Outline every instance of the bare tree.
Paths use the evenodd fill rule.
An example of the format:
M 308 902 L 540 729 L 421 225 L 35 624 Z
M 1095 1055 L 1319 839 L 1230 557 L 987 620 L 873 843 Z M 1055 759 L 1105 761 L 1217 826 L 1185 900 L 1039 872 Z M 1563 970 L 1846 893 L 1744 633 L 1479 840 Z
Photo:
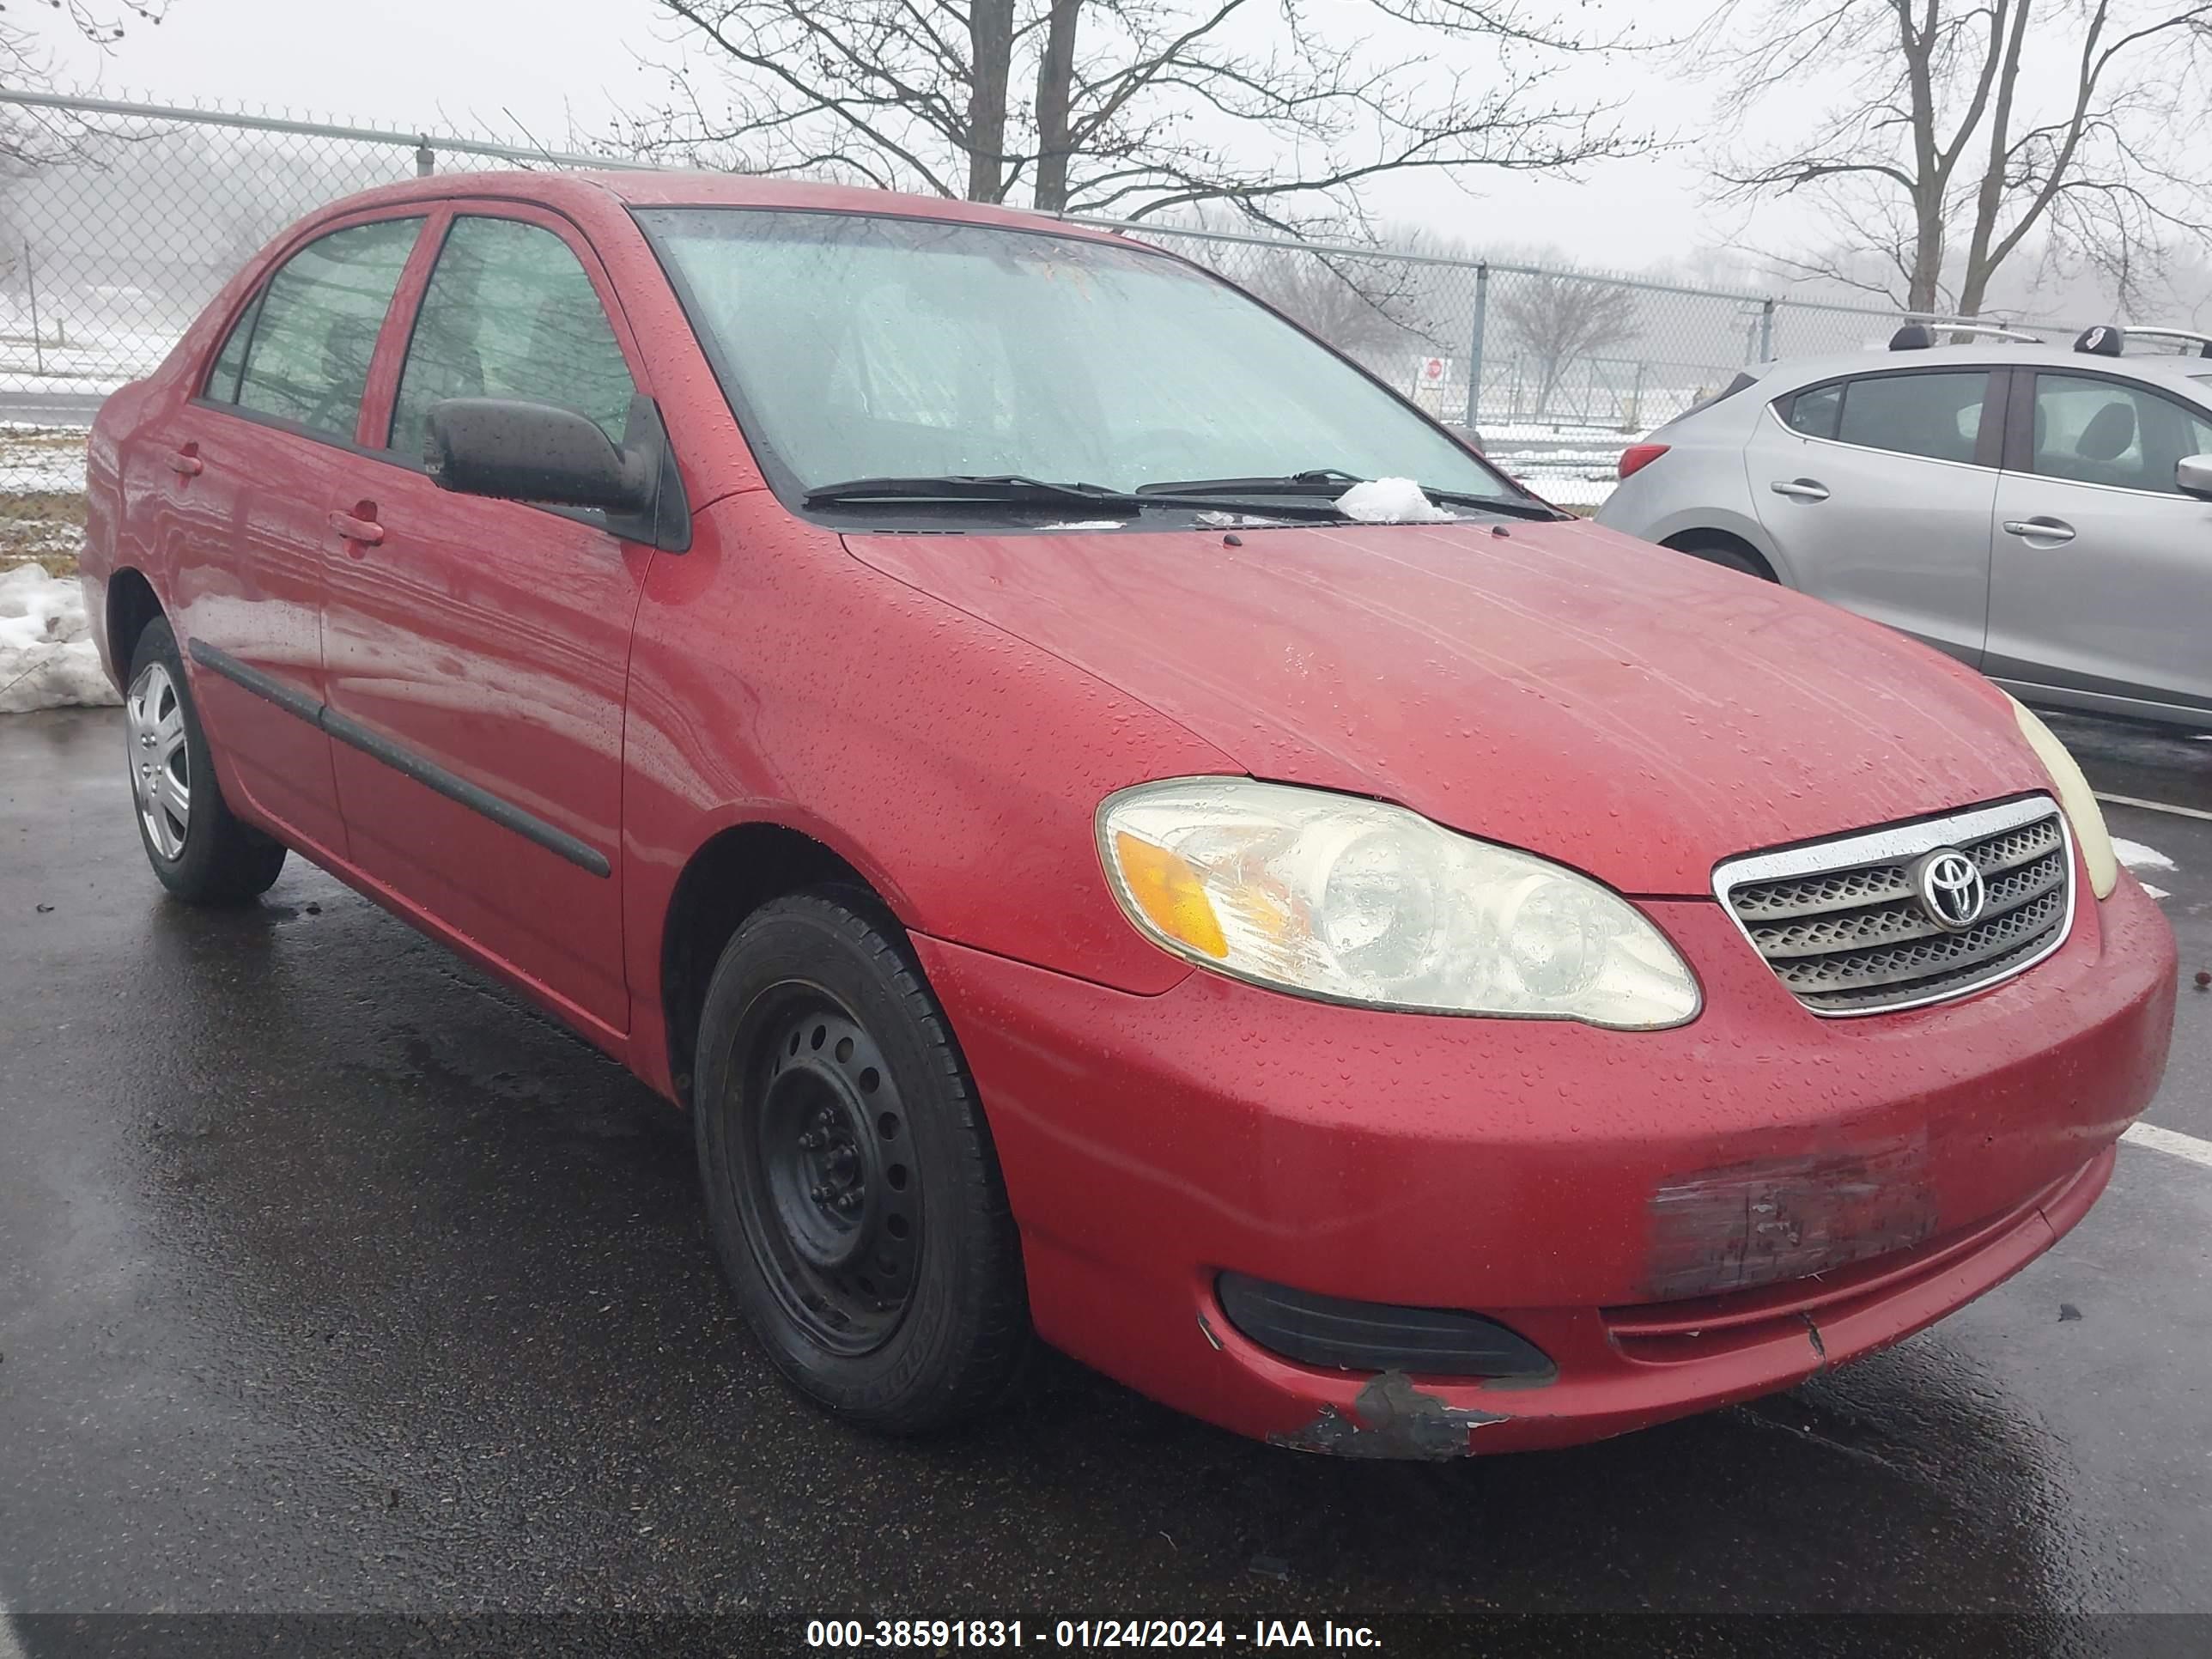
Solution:
M 2212 6 L 2163 0 L 1723 0 L 1689 48 L 1727 82 L 1723 112 L 1732 130 L 1777 91 L 1795 98 L 1830 74 L 1844 77 L 1834 100 L 1796 139 L 1737 159 L 1721 170 L 1729 192 L 1746 199 L 1802 195 L 1816 201 L 1846 232 L 1835 246 L 1778 260 L 1787 268 L 1881 294 L 1911 310 L 1979 313 L 1997 271 L 2033 240 L 2039 252 L 2089 263 L 2111 278 L 2124 303 L 2137 299 L 2152 264 L 2177 240 L 2204 243 L 2210 222 L 2201 153 L 2212 51 Z
M 1509 272 L 1495 278 L 1489 304 L 1504 337 L 1517 344 L 1532 359 L 1536 378 L 1534 415 L 1543 417 L 1562 379 L 1571 366 L 1636 337 L 1639 326 L 1636 291 L 1601 279 L 1550 274 L 1531 276 Z
M 1370 358 L 1401 347 L 1425 348 L 1429 342 L 1420 334 L 1415 269 L 1399 260 L 1285 247 L 1252 251 L 1257 257 L 1242 260 L 1226 274 L 1340 350 Z
M 685 46 L 705 46 L 719 76 L 678 70 L 672 100 L 632 122 L 631 144 L 757 172 L 830 177 L 955 197 L 1141 219 L 1218 203 L 1271 227 L 1362 224 L 1358 186 L 1382 174 L 1427 171 L 1459 178 L 1482 168 L 1562 170 L 1648 147 L 1614 125 L 1613 107 L 1571 99 L 1554 82 L 1574 55 L 1622 44 L 1589 40 L 1529 8 L 1541 0 L 1350 0 L 1368 15 L 1333 38 L 1298 0 L 659 0 Z M 1448 67 L 1455 50 L 1486 61 L 1480 77 Z
M 104 49 L 123 39 L 128 21 L 159 25 L 166 13 L 169 0 L 47 0 L 37 9 L 51 15 L 43 24 L 20 21 L 20 13 L 0 5 L 0 87 L 14 89 L 46 89 L 55 82 L 55 39 L 76 36 Z M 75 155 L 84 136 L 78 125 L 66 118 L 20 106 L 0 106 L 0 176 L 14 175 L 52 159 Z

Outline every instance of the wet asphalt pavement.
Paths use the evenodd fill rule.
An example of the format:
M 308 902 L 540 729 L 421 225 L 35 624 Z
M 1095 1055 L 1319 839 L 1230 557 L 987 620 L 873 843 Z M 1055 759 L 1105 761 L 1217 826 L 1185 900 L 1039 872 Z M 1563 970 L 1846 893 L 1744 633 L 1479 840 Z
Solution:
M 1782 1396 L 1577 1451 L 1428 1467 L 1340 1463 L 1266 1449 L 1186 1420 L 1065 1362 L 1049 1362 L 1017 1413 L 953 1442 L 885 1444 L 836 1427 L 793 1401 L 748 1342 L 708 1259 L 687 1144 L 626 1074 L 296 858 L 259 908 L 210 915 L 167 903 L 141 861 L 108 710 L 0 720 L 0 1602 L 22 1614 L 135 1610 L 747 1613 L 750 1650 L 804 1651 L 803 1620 L 840 1614 L 1051 1620 L 1141 1614 L 1383 1621 L 1423 1613 L 1428 1636 L 1498 1612 L 1997 1611 L 2024 1651 L 2206 1650 L 2212 1620 L 2118 1626 L 2101 1614 L 2212 1611 L 2212 1168 L 2129 1146 L 2108 1196 L 2059 1248 L 1990 1296 L 1898 1349 Z M 2179 866 L 2150 872 L 2181 939 L 2184 987 L 2172 1066 L 2150 1121 L 2212 1138 L 2212 1000 L 2185 983 L 2212 960 L 2212 822 L 2111 807 L 2112 828 Z M 2212 811 L 2212 746 L 2066 722 L 2100 789 Z M 65 1650 L 59 1625 L 30 1618 L 13 1638 L 33 1658 Z

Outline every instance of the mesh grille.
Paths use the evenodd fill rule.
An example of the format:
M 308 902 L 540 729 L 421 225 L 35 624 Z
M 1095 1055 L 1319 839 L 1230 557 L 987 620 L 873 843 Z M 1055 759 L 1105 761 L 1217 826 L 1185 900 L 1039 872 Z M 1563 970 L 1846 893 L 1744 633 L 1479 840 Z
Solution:
M 1914 828 L 1911 848 L 1876 860 L 1723 888 L 1725 900 L 1777 976 L 1810 1008 L 1826 1013 L 1861 1012 L 1966 994 L 2026 968 L 2057 945 L 2070 909 L 2071 865 L 2060 820 L 2055 808 L 2032 821 L 1972 839 L 1953 840 L 1943 820 Z M 1954 845 L 1975 862 L 1986 884 L 1985 907 L 1973 927 L 1954 933 L 1939 925 L 1916 895 L 1911 868 L 1923 853 Z

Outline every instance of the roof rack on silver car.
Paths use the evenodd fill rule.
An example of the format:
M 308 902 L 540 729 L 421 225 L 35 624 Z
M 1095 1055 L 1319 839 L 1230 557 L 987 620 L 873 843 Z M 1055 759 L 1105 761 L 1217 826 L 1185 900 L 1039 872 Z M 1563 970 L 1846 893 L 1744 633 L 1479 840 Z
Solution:
M 2122 326 L 2121 332 L 2128 337 L 2140 337 L 2155 340 L 2169 340 L 2185 345 L 2193 344 L 2197 348 L 2196 355 L 2203 357 L 2212 357 L 2212 335 L 2203 331 L 2166 326 L 2144 325 L 2130 324 Z
M 2040 336 L 2004 325 L 1967 319 L 1927 319 L 1908 322 L 1892 336 L 1888 349 L 1894 351 L 1929 349 L 1938 343 L 1939 334 L 1961 334 L 1990 336 L 1999 340 L 2027 343 L 2043 343 Z

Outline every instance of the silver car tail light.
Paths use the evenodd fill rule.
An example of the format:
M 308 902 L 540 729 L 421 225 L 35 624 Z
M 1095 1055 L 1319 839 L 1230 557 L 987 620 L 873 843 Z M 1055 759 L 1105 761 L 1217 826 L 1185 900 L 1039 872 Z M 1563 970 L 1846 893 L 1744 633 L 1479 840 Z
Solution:
M 2072 840 L 2058 805 L 2040 796 L 1723 862 L 1715 871 L 1715 893 L 1779 979 L 1813 1012 L 1830 1018 L 1915 1008 L 1969 994 L 2026 971 L 2059 948 L 2071 927 L 2075 887 Z

